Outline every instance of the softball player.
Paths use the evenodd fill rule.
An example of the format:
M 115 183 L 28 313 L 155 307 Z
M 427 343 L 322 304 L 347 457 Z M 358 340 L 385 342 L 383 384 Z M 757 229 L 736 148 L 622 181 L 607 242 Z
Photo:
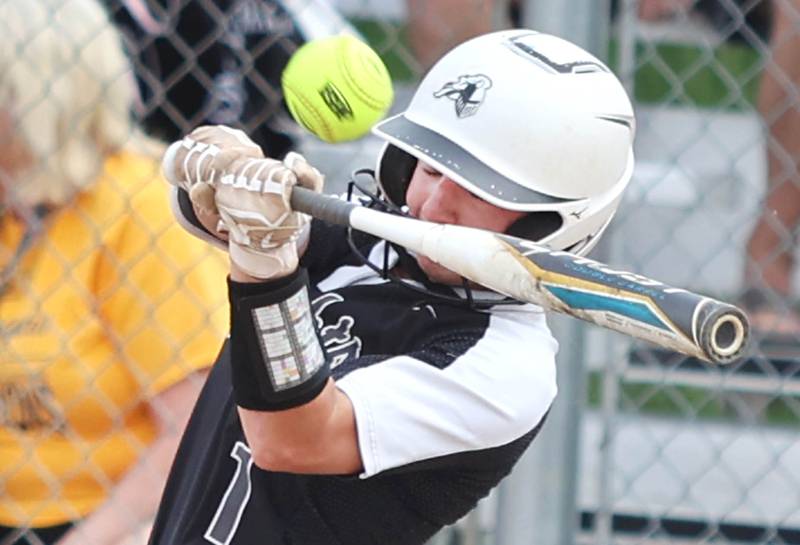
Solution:
M 151 545 L 226 544 L 419 544 L 472 509 L 509 471 L 539 430 L 556 393 L 554 357 L 558 347 L 538 306 L 512 303 L 467 282 L 437 264 L 377 240 L 305 218 L 289 209 L 287 195 L 293 183 L 320 191 L 323 177 L 296 153 L 280 161 L 268 158 L 243 133 L 222 127 L 203 127 L 171 146 L 164 158 L 165 175 L 175 186 L 175 215 L 190 231 L 230 251 L 231 334 L 197 404 L 168 481 L 151 538 Z M 377 125 L 375 134 L 387 141 L 377 160 L 376 178 L 384 200 L 368 206 L 390 206 L 422 219 L 509 232 L 581 254 L 589 250 L 611 220 L 632 171 L 633 109 L 620 83 L 600 61 L 569 42 L 525 29 L 482 35 L 449 51 L 424 78 L 406 111 Z

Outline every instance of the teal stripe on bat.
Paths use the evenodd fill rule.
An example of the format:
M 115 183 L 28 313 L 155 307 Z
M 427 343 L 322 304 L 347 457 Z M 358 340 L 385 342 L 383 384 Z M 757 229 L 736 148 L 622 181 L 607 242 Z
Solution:
M 550 292 L 570 307 L 577 310 L 609 311 L 667 330 L 672 330 L 646 305 L 637 301 L 625 300 L 594 293 L 589 293 L 562 287 L 545 285 Z

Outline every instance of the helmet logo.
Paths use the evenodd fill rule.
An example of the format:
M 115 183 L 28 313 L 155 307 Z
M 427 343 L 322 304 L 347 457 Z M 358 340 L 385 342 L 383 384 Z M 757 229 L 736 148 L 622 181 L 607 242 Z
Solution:
M 574 217 L 578 220 L 582 219 L 583 214 L 587 211 L 589 207 L 585 207 L 580 210 L 578 210 L 570 212 L 570 216 Z
M 432 95 L 436 98 L 447 97 L 455 102 L 455 110 L 458 117 L 463 118 L 474 115 L 484 101 L 487 90 L 492 87 L 492 82 L 490 78 L 481 74 L 465 75 L 459 76 L 457 80 L 446 83 L 444 86 Z

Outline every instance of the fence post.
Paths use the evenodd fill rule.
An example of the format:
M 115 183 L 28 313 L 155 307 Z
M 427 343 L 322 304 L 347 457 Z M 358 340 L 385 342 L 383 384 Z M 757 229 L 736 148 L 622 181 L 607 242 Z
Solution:
M 540 435 L 499 490 L 497 522 L 495 545 L 572 545 L 575 541 L 578 518 L 577 499 L 581 414 L 585 397 L 584 370 L 585 325 L 577 320 L 561 316 L 551 316 L 548 320 L 560 343 L 560 350 L 557 358 L 559 393 Z M 606 59 L 610 8 L 608 0 L 526 0 L 523 5 L 523 26 L 563 37 L 583 47 L 602 59 Z
M 560 344 L 557 360 L 559 393 L 541 433 L 499 489 L 496 538 L 496 545 L 557 545 L 574 543 L 577 518 L 576 500 L 581 418 L 580 417 L 585 397 L 584 374 L 585 325 L 577 320 L 563 316 L 551 315 L 547 318 Z
M 569 40 L 593 53 L 601 59 L 605 60 L 607 56 L 606 49 L 609 31 L 610 0 L 524 0 L 522 18 L 523 26 L 543 32 L 556 35 Z

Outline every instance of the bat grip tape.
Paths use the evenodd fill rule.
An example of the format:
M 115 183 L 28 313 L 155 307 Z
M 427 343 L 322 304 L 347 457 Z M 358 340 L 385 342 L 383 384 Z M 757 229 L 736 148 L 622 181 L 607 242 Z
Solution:
M 334 197 L 319 194 L 305 188 L 295 186 L 292 191 L 291 200 L 291 209 L 308 214 L 313 217 L 332 224 L 348 226 L 351 212 L 357 205 L 339 199 Z
M 301 268 L 289 276 L 268 282 L 242 283 L 228 279 L 231 320 L 231 376 L 236 404 L 244 408 L 263 411 L 279 411 L 305 404 L 314 399 L 323 389 L 330 375 L 330 369 L 319 338 L 309 300 L 307 271 Z

